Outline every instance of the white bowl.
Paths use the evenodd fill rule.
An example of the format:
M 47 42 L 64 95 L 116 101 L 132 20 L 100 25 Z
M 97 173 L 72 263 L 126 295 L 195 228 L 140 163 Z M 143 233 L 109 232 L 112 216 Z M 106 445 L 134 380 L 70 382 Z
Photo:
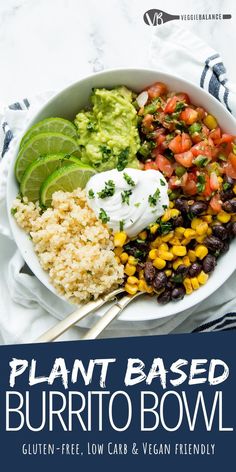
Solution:
M 141 69 L 115 69 L 92 75 L 70 86 L 59 93 L 46 103 L 29 124 L 28 128 L 39 121 L 47 117 L 56 116 L 67 118 L 73 120 L 78 111 L 89 104 L 89 99 L 92 87 L 102 87 L 111 88 L 118 85 L 124 85 L 138 92 L 156 81 L 166 82 L 170 90 L 188 93 L 193 104 L 202 106 L 217 117 L 218 122 L 225 132 L 236 135 L 236 121 L 228 111 L 212 96 L 195 85 L 181 78 L 153 70 Z M 177 314 L 192 307 L 205 299 L 220 287 L 228 278 L 236 268 L 236 240 L 231 245 L 229 251 L 219 259 L 216 269 L 206 284 L 192 294 L 177 302 L 171 302 L 163 306 L 158 304 L 155 297 L 151 298 L 147 297 L 140 298 L 127 307 L 120 318 L 125 321 L 140 321 L 153 320 Z M 18 193 L 19 188 L 14 175 L 14 165 L 18 150 L 18 145 L 15 150 L 15 156 L 10 167 L 7 186 L 7 200 L 8 214 L 13 235 L 23 257 L 32 271 L 43 284 L 51 291 L 59 296 L 49 280 L 48 274 L 42 269 L 33 248 L 32 243 L 28 236 L 16 223 L 10 212 L 13 201 Z

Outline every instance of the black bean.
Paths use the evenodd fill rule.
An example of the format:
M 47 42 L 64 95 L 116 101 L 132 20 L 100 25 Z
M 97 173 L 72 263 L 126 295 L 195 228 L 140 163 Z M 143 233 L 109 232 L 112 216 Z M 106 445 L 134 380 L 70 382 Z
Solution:
M 230 189 L 225 190 L 227 191 L 223 191 L 220 193 L 220 197 L 223 202 L 224 202 L 231 199 L 235 197 L 235 196 L 234 192 Z
M 222 208 L 227 212 L 232 213 L 236 213 L 236 199 L 233 199 L 229 200 L 223 203 Z
M 215 253 L 216 252 L 221 251 L 221 250 L 223 247 L 223 242 L 218 238 L 214 236 L 208 236 L 204 241 L 205 244 L 211 252 Z
M 189 268 L 188 275 L 191 277 L 195 277 L 199 275 L 202 269 L 202 267 L 200 263 L 196 262 L 194 262 L 194 264 L 193 262 Z
M 173 301 L 177 301 L 183 299 L 185 295 L 186 291 L 184 287 L 184 286 L 180 285 L 182 286 L 175 287 L 172 291 L 171 294 L 171 298 Z
M 186 199 L 181 198 L 177 198 L 175 202 L 175 206 L 183 215 L 188 213 L 189 211 L 189 205 Z
M 189 268 L 185 265 L 184 264 L 180 264 L 176 270 L 175 273 L 177 274 L 181 274 L 185 277 L 187 275 L 188 271 Z
M 188 272 L 188 267 L 183 264 L 181 264 L 175 271 L 172 275 L 171 277 L 171 281 L 176 284 L 182 283 L 185 277 L 187 276 Z
M 159 290 L 163 289 L 166 286 L 168 279 L 165 273 L 164 272 L 160 272 L 156 274 L 155 277 L 153 281 L 153 285 L 154 289 L 158 291 Z
M 153 262 L 146 262 L 144 268 L 144 277 L 148 285 L 152 284 L 152 283 L 154 279 L 156 274 L 156 270 L 152 263 Z
M 223 242 L 223 246 L 220 252 L 222 253 L 220 254 L 222 254 L 226 253 L 229 249 L 230 245 L 230 242 L 227 240 Z
M 202 201 L 198 201 L 191 205 L 189 210 L 191 215 L 195 217 L 207 211 L 208 205 L 206 202 Z
M 171 298 L 171 290 L 167 289 L 163 291 L 157 298 L 158 303 L 162 304 L 166 304 L 166 303 L 170 302 Z
M 236 222 L 233 222 L 232 225 L 231 232 L 235 237 L 236 235 Z
M 182 215 L 179 215 L 177 218 L 173 219 L 172 224 L 174 229 L 175 228 L 180 227 L 181 225 L 181 228 L 184 224 L 184 219 Z
M 227 239 L 228 235 L 229 234 L 227 230 L 223 225 L 219 224 L 212 226 L 212 231 L 213 235 L 217 237 L 222 240 L 223 240 Z
M 214 270 L 217 263 L 216 257 L 210 254 L 209 254 L 203 259 L 202 263 L 203 267 L 203 271 L 206 273 L 209 273 L 213 271 Z

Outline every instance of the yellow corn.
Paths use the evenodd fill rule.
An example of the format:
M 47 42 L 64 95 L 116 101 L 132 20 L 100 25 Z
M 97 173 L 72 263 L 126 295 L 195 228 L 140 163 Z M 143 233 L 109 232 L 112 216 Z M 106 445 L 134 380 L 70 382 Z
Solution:
M 195 230 L 196 230 L 197 226 L 201 224 L 202 222 L 203 221 L 199 218 L 193 218 L 193 220 L 191 222 L 191 228 Z
M 153 288 L 150 286 L 148 286 L 145 280 L 140 280 L 138 284 L 138 290 L 144 292 L 151 293 L 153 292 Z
M 188 250 L 188 254 L 187 252 L 190 262 L 195 262 L 197 258 L 194 250 Z
M 180 237 L 184 235 L 185 229 L 184 227 L 177 227 L 175 230 L 175 235 L 178 237 Z
M 192 265 L 191 264 L 190 260 L 188 256 L 184 256 L 183 259 L 183 264 L 188 267 L 188 266 Z
M 130 294 L 130 295 L 134 295 L 136 294 L 138 290 L 138 286 L 136 285 L 132 285 L 128 283 L 127 284 L 126 282 L 125 287 L 126 292 Z
M 188 295 L 192 293 L 193 291 L 191 282 L 190 278 L 185 278 L 183 282 L 183 284 L 186 290 L 186 294 Z
M 151 234 L 155 234 L 159 227 L 159 224 L 155 223 L 157 224 L 154 224 L 150 226 L 150 230 Z
M 167 251 L 164 251 L 158 250 L 158 257 L 165 260 L 169 261 L 173 260 L 174 256 L 171 252 Z
M 174 208 L 174 203 L 175 202 L 171 201 L 169 203 L 169 208 L 172 208 L 170 209 Z
M 207 236 L 210 236 L 212 233 L 212 229 L 209 227 L 208 226 L 207 232 Z
M 144 279 L 144 270 L 141 269 L 138 274 L 139 275 L 139 279 Z
M 196 241 L 201 244 L 204 242 L 206 235 L 204 235 L 196 237 Z
M 205 234 L 206 233 L 208 229 L 208 225 L 207 222 L 204 221 L 202 222 L 196 227 L 196 231 L 197 235 L 201 236 Z
M 128 262 L 130 265 L 134 265 L 135 267 L 138 263 L 138 259 L 137 259 L 133 256 L 129 256 L 128 258 Z
M 223 211 L 220 211 L 217 215 L 218 222 L 219 221 L 223 223 L 228 223 L 230 221 L 231 217 L 232 216 L 228 213 L 222 210 Z
M 180 240 L 176 237 L 174 237 L 169 241 L 171 245 L 181 245 L 181 244 Z
M 178 215 L 179 217 L 180 211 L 177 209 L 172 209 L 170 210 L 171 218 L 176 218 Z
M 125 267 L 125 270 L 124 271 L 126 275 L 130 276 L 134 275 L 136 271 L 136 267 L 134 265 L 130 265 L 128 262 Z
M 151 249 L 149 252 L 149 257 L 152 261 L 153 260 L 158 256 L 158 250 L 156 249 Z
M 181 242 L 182 245 L 186 246 L 190 243 L 191 239 L 189 238 L 184 238 Z
M 195 237 L 196 233 L 196 231 L 190 228 L 187 228 L 184 233 L 184 237 L 188 239 L 190 238 L 190 239 L 194 237 Z
M 201 271 L 197 278 L 199 283 L 202 285 L 204 285 L 207 281 L 209 277 L 210 276 L 203 271 Z
M 164 251 L 168 251 L 169 249 L 168 244 L 167 243 L 163 243 L 159 246 L 158 250 Z
M 213 220 L 212 215 L 204 215 L 202 218 L 203 220 L 209 224 L 212 223 L 212 218 Z
M 114 252 L 116 256 L 120 256 L 123 251 L 122 247 L 115 247 L 114 250 Z
M 236 193 L 236 183 L 233 188 L 233 191 L 235 195 Z
M 143 231 L 139 233 L 138 237 L 143 240 L 145 240 L 147 237 L 147 231 Z
M 173 269 L 176 270 L 182 263 L 183 265 L 183 260 L 179 258 L 177 259 L 173 262 Z
M 169 277 L 172 275 L 172 271 L 170 270 L 165 270 L 165 274 L 168 278 Z
M 114 238 L 114 246 L 117 247 L 123 247 L 124 243 L 125 244 L 127 237 L 126 233 L 122 231 L 123 232 L 119 232 L 115 233 Z
M 158 248 L 159 246 L 162 242 L 161 237 L 157 237 L 151 244 L 151 247 L 154 248 Z
M 213 115 L 209 114 L 208 114 L 204 119 L 203 121 L 206 126 L 211 130 L 215 129 L 218 125 L 216 118 Z
M 197 277 L 194 277 L 189 280 L 191 280 L 192 288 L 195 290 L 199 289 L 199 283 Z
M 161 219 L 162 222 L 168 222 L 171 218 L 171 209 L 167 209 Z
M 164 268 L 166 266 L 166 262 L 165 260 L 158 257 L 156 257 L 153 262 L 153 266 L 158 269 L 160 270 Z
M 133 276 L 129 276 L 127 279 L 127 283 L 133 285 L 137 284 L 139 281 L 137 277 Z
M 174 236 L 174 232 L 172 231 L 167 234 L 163 236 L 161 237 L 163 238 L 161 238 L 163 242 L 169 242 L 172 238 Z
M 195 253 L 197 257 L 198 258 L 202 260 L 208 253 L 208 250 L 206 246 L 202 245 L 198 245 L 195 250 Z
M 172 250 L 174 255 L 179 256 L 185 256 L 187 252 L 186 247 L 184 246 L 173 246 Z
M 120 264 L 121 260 L 119 256 L 115 256 L 115 259 L 118 264 Z
M 122 252 L 120 256 L 121 261 L 124 265 L 128 260 L 129 256 L 126 252 Z

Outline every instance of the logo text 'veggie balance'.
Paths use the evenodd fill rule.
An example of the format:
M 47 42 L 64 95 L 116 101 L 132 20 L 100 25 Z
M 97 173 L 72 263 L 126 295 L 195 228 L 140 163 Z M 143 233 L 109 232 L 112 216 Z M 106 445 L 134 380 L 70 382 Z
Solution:
M 179 14 L 181 15 L 170 14 L 158 9 L 150 9 L 144 13 L 143 19 L 146 24 L 150 26 L 157 26 L 173 20 L 188 21 L 210 21 L 208 20 L 218 21 L 230 19 L 232 18 L 232 14 L 213 13 Z

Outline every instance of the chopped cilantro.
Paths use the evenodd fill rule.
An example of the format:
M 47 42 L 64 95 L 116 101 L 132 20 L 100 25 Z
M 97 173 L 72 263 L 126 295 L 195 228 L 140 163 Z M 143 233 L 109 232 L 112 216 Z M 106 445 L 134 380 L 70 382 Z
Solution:
M 178 101 L 175 108 L 175 112 L 179 112 L 183 110 L 185 107 L 185 102 L 181 101 Z
M 223 190 L 226 191 L 231 188 L 231 184 L 227 182 L 226 181 L 223 185 Z
M 118 156 L 117 165 L 117 169 L 118 171 L 122 171 L 126 166 L 128 163 L 129 151 L 129 147 L 128 147 L 124 149 L 123 149 Z
M 102 161 L 103 163 L 108 161 L 111 155 L 111 150 L 108 146 L 104 145 L 100 145 L 99 148 L 102 154 Z
M 16 208 L 11 208 L 11 214 L 14 216 L 16 214 L 17 210 Z
M 204 175 L 202 174 L 201 174 L 197 176 L 197 189 L 199 193 L 200 193 L 204 192 L 206 184 L 206 180 Z
M 119 222 L 120 230 L 121 231 L 123 231 L 124 227 L 124 220 L 122 220 Z
M 125 180 L 128 184 L 129 185 L 133 187 L 135 186 L 135 182 L 134 181 L 128 174 L 124 172 L 123 175 L 123 176 Z
M 91 123 L 90 121 L 87 125 L 87 130 L 93 132 L 96 130 L 96 125 L 95 123 L 91 121 Z
M 103 199 L 107 197 L 113 196 L 115 192 L 115 185 L 114 181 L 110 180 L 109 179 L 106 183 L 105 181 L 105 188 L 103 189 L 99 192 L 97 192 L 97 194 L 99 197 L 99 198 Z
M 152 207 L 156 206 L 158 200 L 160 196 L 160 191 L 158 188 L 153 195 L 149 195 L 148 200 L 150 206 Z
M 165 183 L 161 178 L 160 181 L 161 186 L 165 186 Z
M 110 218 L 107 214 L 103 208 L 100 208 L 99 218 L 102 222 L 102 223 L 106 224 L 110 219 Z
M 132 190 L 123 190 L 125 191 L 121 193 L 122 203 L 127 203 L 125 204 L 129 205 L 129 198 L 132 194 Z
M 162 205 L 162 208 L 165 210 L 167 210 L 168 206 L 166 205 Z
M 139 202 L 135 203 L 134 206 L 138 208 L 139 207 L 141 203 Z
M 162 235 L 169 233 L 172 229 L 172 224 L 169 222 L 162 222 L 160 219 L 160 223 L 159 221 L 160 226 L 159 230 Z
M 193 164 L 194 164 L 199 167 L 204 167 L 211 161 L 206 156 L 199 154 L 201 155 L 199 155 L 193 160 Z
M 89 199 L 94 199 L 95 197 L 94 191 L 91 189 L 89 189 L 88 194 Z

